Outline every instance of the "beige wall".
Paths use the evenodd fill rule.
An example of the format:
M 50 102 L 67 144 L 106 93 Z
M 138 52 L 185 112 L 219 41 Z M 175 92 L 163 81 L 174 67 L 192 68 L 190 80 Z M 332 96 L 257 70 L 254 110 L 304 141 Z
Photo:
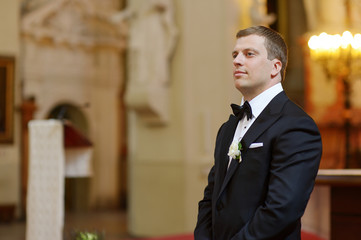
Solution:
M 208 172 L 212 164 L 214 143 L 217 131 L 221 123 L 227 119 L 231 111 L 229 105 L 231 101 L 239 101 L 239 95 L 233 87 L 231 71 L 232 62 L 231 55 L 236 25 L 238 21 L 236 1 L 227 1 L 209 0 L 205 1 L 183 0 L 175 0 L 176 22 L 179 33 L 178 42 L 171 67 L 171 80 L 169 101 L 171 108 L 169 123 L 165 126 L 152 127 L 146 126 L 140 117 L 133 112 L 129 112 L 128 126 L 129 144 L 129 228 L 132 234 L 144 236 L 166 235 L 193 231 L 196 221 L 198 201 L 202 198 Z M 130 1 L 130 5 L 137 6 L 142 0 Z
M 20 154 L 19 149 L 20 145 L 19 114 L 15 109 L 14 114 L 14 142 L 10 144 L 0 144 L 0 204 L 19 204 L 20 198 L 20 174 L 19 176 L 20 168 Z M 1 35 L 0 40 L 0 56 L 10 56 L 15 58 L 15 78 L 14 87 L 15 91 L 14 98 L 14 104 L 15 108 L 19 105 L 20 99 L 18 72 L 20 62 L 19 61 L 19 13 L 20 9 L 19 5 L 19 1 L 9 0 L 2 0 L 0 4 L 0 14 L 1 18 L 0 25 L 0 31 Z

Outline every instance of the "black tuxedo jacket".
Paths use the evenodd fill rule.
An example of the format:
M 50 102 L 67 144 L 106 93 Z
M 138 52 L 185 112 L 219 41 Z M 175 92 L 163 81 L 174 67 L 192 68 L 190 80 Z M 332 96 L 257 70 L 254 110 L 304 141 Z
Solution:
M 228 121 L 221 126 L 217 135 L 215 150 L 214 154 L 215 162 L 208 176 L 208 184 L 204 192 L 204 198 L 199 203 L 198 219 L 194 234 L 196 240 L 226 240 L 230 239 L 239 240 L 260 240 L 264 239 L 285 240 L 291 240 L 300 239 L 301 224 L 300 219 L 303 214 L 313 188 L 322 152 L 321 138 L 317 127 L 313 120 L 300 108 L 289 99 L 283 91 L 271 101 L 254 122 L 241 141 L 243 148 L 241 155 L 243 161 L 233 160 L 227 171 L 229 159 L 227 155 L 238 122 L 235 116 L 231 115 Z

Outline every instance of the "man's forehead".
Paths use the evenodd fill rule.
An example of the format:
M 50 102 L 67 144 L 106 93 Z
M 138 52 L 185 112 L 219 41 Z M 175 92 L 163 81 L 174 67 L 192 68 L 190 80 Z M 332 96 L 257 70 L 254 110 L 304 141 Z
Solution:
M 245 36 L 238 38 L 237 38 L 236 42 L 235 49 L 241 48 L 242 49 L 246 49 L 250 48 L 251 49 L 253 48 L 261 50 L 261 49 L 265 49 L 265 44 L 264 46 L 265 40 L 265 38 L 261 36 L 253 34 L 251 35 Z
M 265 37 L 263 36 L 261 36 L 256 34 L 252 34 L 250 35 L 244 36 L 237 38 L 236 42 L 237 40 L 237 42 L 242 41 L 242 42 L 251 41 L 263 42 L 265 41 Z

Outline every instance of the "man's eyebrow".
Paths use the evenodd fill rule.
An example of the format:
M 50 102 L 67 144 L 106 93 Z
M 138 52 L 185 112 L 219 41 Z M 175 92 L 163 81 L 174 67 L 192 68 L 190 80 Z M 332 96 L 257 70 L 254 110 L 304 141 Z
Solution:
M 251 51 L 256 53 L 260 53 L 259 52 L 257 49 L 253 48 L 246 48 L 241 51 L 243 51 L 247 52 Z
M 251 51 L 256 53 L 260 53 L 259 52 L 257 49 L 253 48 L 245 48 L 243 49 L 238 50 L 234 50 L 232 51 L 232 55 L 235 54 L 236 54 L 240 52 L 247 52 Z

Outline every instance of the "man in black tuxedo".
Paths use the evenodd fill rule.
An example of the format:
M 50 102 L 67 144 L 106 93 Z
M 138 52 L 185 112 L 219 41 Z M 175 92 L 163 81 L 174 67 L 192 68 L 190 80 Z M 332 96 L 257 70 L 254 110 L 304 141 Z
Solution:
M 215 161 L 208 177 L 208 184 L 204 192 L 204 198 L 199 203 L 198 221 L 194 232 L 195 240 L 261 240 L 265 239 L 284 240 L 292 240 L 301 239 L 301 219 L 314 186 L 315 178 L 317 174 L 322 151 L 321 138 L 317 127 L 313 120 L 300 108 L 289 99 L 284 92 L 281 83 L 284 78 L 287 64 L 287 47 L 282 37 L 276 32 L 261 25 L 238 31 L 236 44 L 233 52 L 234 78 L 235 87 L 243 94 L 242 106 L 232 105 L 235 115 L 231 115 L 228 121 L 221 126 L 217 135 L 214 155 Z

